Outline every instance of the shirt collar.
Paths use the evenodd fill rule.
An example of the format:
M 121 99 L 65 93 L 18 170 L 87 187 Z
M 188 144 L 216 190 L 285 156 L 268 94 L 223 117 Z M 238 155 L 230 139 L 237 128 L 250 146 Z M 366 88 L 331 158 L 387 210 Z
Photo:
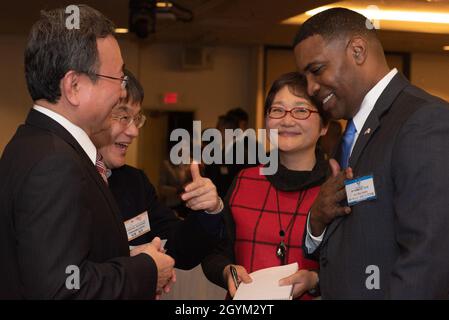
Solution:
M 360 133 L 369 115 L 373 109 L 378 99 L 382 93 L 388 85 L 392 79 L 398 72 L 398 71 L 395 67 L 377 83 L 366 95 L 363 100 L 360 108 L 356 115 L 353 117 L 353 121 L 358 134 Z
M 97 150 L 93 143 L 85 131 L 71 122 L 63 116 L 47 108 L 38 105 L 34 105 L 33 109 L 44 114 L 60 124 L 62 126 L 71 134 L 80 145 L 86 153 L 91 161 L 95 166 L 96 160 Z

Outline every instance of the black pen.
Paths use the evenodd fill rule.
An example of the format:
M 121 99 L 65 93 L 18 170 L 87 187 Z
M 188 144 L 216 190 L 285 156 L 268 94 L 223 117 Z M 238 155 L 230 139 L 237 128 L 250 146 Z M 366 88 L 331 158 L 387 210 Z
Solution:
M 235 267 L 232 265 L 231 264 L 230 269 L 232 276 L 236 289 L 237 289 L 239 285 L 237 272 Z

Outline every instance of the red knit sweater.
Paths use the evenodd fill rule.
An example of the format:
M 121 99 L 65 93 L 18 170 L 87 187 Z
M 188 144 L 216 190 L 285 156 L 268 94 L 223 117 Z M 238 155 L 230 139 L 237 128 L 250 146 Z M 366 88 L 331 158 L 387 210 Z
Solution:
M 229 203 L 236 229 L 235 243 L 234 247 L 236 264 L 244 266 L 249 273 L 264 268 L 280 265 L 281 261 L 276 255 L 276 250 L 281 240 L 279 233 L 281 229 L 279 222 L 280 217 L 282 228 L 285 232 L 284 241 L 287 247 L 286 258 L 286 263 L 298 262 L 299 269 L 318 269 L 318 262 L 304 258 L 302 247 L 303 237 L 308 212 L 319 191 L 319 186 L 300 191 L 286 192 L 278 190 L 267 180 L 266 176 L 260 175 L 258 166 L 241 171 L 238 178 Z M 276 191 L 279 198 L 279 213 L 277 205 Z M 300 195 L 302 200 L 295 215 Z M 287 231 L 287 226 L 291 223 L 290 227 Z M 304 298 L 308 298 L 305 294 Z

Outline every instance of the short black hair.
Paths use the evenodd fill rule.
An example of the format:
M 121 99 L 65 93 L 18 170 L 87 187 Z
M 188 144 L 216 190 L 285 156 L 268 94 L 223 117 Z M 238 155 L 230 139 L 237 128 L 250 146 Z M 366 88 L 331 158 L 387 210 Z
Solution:
M 25 74 L 28 89 L 33 101 L 43 99 L 55 104 L 61 97 L 60 82 L 67 72 L 71 70 L 88 75 L 94 82 L 98 77 L 94 74 L 98 71 L 99 61 L 96 38 L 104 38 L 110 35 L 114 36 L 114 24 L 97 10 L 85 5 L 76 5 L 79 9 L 79 28 L 67 28 L 66 23 L 68 16 L 63 8 L 47 11 L 41 11 L 41 18 L 32 26 L 24 54 Z
M 306 20 L 301 26 L 293 41 L 293 47 L 308 38 L 315 35 L 319 35 L 327 41 L 341 37 L 351 35 L 351 36 L 356 35 L 373 37 L 377 40 L 377 32 L 370 20 L 361 14 L 345 8 L 335 7 L 318 13 Z
M 329 120 L 329 115 L 324 112 L 322 107 L 319 102 L 314 100 L 308 95 L 307 90 L 307 82 L 305 76 L 304 76 L 298 72 L 290 72 L 281 75 L 274 81 L 269 91 L 265 100 L 264 110 L 266 115 L 267 115 L 277 93 L 283 88 L 287 86 L 290 92 L 295 96 L 304 98 L 308 100 L 316 106 L 319 112 L 321 118 L 324 125 L 328 125 L 327 124 Z
M 223 128 L 224 129 L 234 129 L 234 130 L 239 128 L 239 122 L 237 118 L 227 114 L 225 115 L 221 115 L 218 117 L 217 126 L 216 124 L 217 129 Z
M 248 122 L 249 118 L 248 113 L 244 110 L 241 108 L 235 108 L 230 110 L 229 110 L 226 115 L 227 116 L 234 117 L 238 119 L 240 121 L 244 121 Z
M 126 89 L 127 94 L 126 96 L 121 102 L 125 104 L 129 103 L 133 104 L 137 103 L 141 105 L 144 99 L 144 91 L 142 86 L 135 76 L 129 70 L 125 69 L 124 73 L 128 78 Z

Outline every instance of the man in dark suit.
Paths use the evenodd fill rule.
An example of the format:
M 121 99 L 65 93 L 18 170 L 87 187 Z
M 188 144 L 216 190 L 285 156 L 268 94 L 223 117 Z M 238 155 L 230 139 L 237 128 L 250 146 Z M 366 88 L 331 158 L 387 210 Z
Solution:
M 174 212 L 160 202 L 155 189 L 143 171 L 126 164 L 126 155 L 129 147 L 137 137 L 140 129 L 145 123 L 145 116 L 140 112 L 144 97 L 143 88 L 131 72 L 125 69 L 125 74 L 128 78 L 126 98 L 120 100 L 118 104 L 113 110 L 110 130 L 103 131 L 93 136 L 93 141 L 102 156 L 107 169 L 107 179 L 109 187 L 119 205 L 121 216 L 128 232 L 129 244 L 134 247 L 150 242 L 156 237 L 167 240 L 166 250 L 168 255 L 174 258 L 176 268 L 183 269 L 190 269 L 198 265 L 205 256 L 210 253 L 219 242 L 223 227 L 223 218 L 219 211 L 221 200 L 218 196 L 216 187 L 209 179 L 201 177 L 198 170 L 198 164 L 193 164 L 191 168 L 193 177 L 200 182 L 201 186 L 198 194 L 193 196 L 191 200 L 198 203 L 207 202 L 204 207 L 198 208 L 192 204 L 192 209 L 199 209 L 198 211 L 190 210 L 189 214 L 182 220 L 177 217 Z
M 81 298 L 86 299 L 151 298 L 169 282 L 173 271 L 173 259 L 159 251 L 156 243 L 141 249 L 140 254 L 130 257 L 126 235 L 115 200 L 96 169 L 97 151 L 89 137 L 96 132 L 108 128 L 111 110 L 125 93 L 126 79 L 123 74 L 123 62 L 118 44 L 113 35 L 114 25 L 99 12 L 87 6 L 78 6 L 80 13 L 79 28 L 67 29 L 65 8 L 43 13 L 32 29 L 25 53 L 25 72 L 28 88 L 35 105 L 5 149 L 0 162 L 0 238 L 0 298 L 15 299 Z
M 326 299 L 428 299 L 449 297 L 449 253 L 446 248 L 449 241 L 449 171 L 447 167 L 449 156 L 449 104 L 410 84 L 396 69 L 390 70 L 386 62 L 382 46 L 370 21 L 358 13 L 342 8 L 333 8 L 313 16 L 302 25 L 295 39 L 294 50 L 299 71 L 307 77 L 309 92 L 334 119 L 347 119 L 348 123 L 336 161 L 331 159 L 332 175 L 323 186 L 309 214 L 305 249 L 307 253 L 320 252 L 320 284 L 322 297 Z M 370 197 L 350 206 L 345 201 L 350 200 L 352 193 L 345 194 L 344 180 L 365 177 L 362 183 L 375 188 L 375 199 Z

